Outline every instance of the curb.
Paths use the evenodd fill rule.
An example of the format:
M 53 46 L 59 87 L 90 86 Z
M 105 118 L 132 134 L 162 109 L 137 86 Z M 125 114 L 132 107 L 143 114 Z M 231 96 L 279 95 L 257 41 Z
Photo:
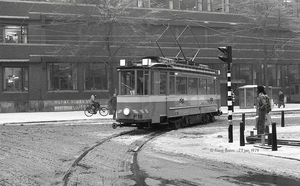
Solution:
M 300 114 L 300 109 L 293 109 L 295 110 L 278 110 L 272 111 L 271 110 L 270 115 L 278 115 L 282 113 L 282 111 L 284 111 L 285 114 Z M 237 112 L 233 112 L 233 115 L 237 116 L 238 115 L 243 115 L 241 114 L 245 113 L 245 115 L 254 115 L 254 116 L 256 115 L 256 111 L 249 111 L 243 112 L 239 111 Z M 220 116 L 224 115 L 228 115 L 228 113 L 226 112 L 222 112 L 224 113 Z
M 73 122 L 86 121 L 100 120 L 99 119 L 102 121 L 103 120 L 114 120 L 111 118 L 95 118 L 93 119 L 77 119 L 71 120 L 73 119 L 67 120 L 50 120 L 44 121 L 46 120 L 42 121 L 33 121 L 17 122 L 11 122 L 1 123 L 0 125 L 14 125 L 31 124 L 43 124 L 51 122 L 52 123 L 57 123 L 68 122 L 75 121 Z

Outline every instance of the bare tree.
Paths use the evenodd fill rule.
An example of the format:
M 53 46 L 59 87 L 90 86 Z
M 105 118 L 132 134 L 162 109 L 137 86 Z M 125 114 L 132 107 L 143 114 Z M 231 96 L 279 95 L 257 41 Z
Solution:
M 294 33 L 291 29 L 291 16 L 293 16 L 293 7 L 289 4 L 285 4 L 288 2 L 285 0 L 234 0 L 231 5 L 231 9 L 233 10 L 238 14 L 242 15 L 249 22 L 236 26 L 234 34 L 232 34 L 233 38 L 237 38 L 238 37 L 243 38 L 253 43 L 253 41 L 257 40 L 257 48 L 259 51 L 263 58 L 258 58 L 257 69 L 258 84 L 265 84 L 268 90 L 269 83 L 268 78 L 271 77 L 267 75 L 267 65 L 269 61 L 281 59 L 284 48 L 287 41 L 294 38 L 293 33 Z M 291 34 L 289 39 L 284 38 L 287 32 Z
M 115 76 L 111 75 L 116 71 L 113 64 L 120 56 L 124 56 L 125 52 L 126 51 L 128 56 L 133 56 L 134 52 L 138 52 L 137 50 L 125 50 L 128 48 L 135 48 L 146 39 L 145 37 L 147 22 L 143 16 L 137 17 L 129 17 L 129 11 L 127 11 L 128 6 L 132 6 L 129 1 L 126 5 L 118 3 L 118 0 L 114 3 L 111 1 L 102 1 L 93 6 L 89 5 L 90 9 L 74 3 L 76 10 L 74 14 L 65 14 L 57 13 L 53 16 L 53 20 L 52 24 L 58 27 L 61 25 L 76 25 L 72 39 L 72 34 L 68 37 L 70 37 L 62 46 L 58 47 L 55 53 L 58 54 L 60 53 L 75 56 L 83 56 L 87 59 L 95 56 L 106 64 L 107 73 L 108 87 L 110 94 L 114 93 L 114 86 L 112 86 Z

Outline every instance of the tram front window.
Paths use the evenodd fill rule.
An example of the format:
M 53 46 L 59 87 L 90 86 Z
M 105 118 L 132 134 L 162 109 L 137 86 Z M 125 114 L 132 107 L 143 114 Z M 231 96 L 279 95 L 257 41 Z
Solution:
M 143 89 L 144 84 L 143 81 L 144 83 L 143 71 L 137 71 L 137 95 L 143 95 L 144 93 L 144 87 Z
M 121 95 L 135 95 L 135 71 L 122 71 L 121 74 Z

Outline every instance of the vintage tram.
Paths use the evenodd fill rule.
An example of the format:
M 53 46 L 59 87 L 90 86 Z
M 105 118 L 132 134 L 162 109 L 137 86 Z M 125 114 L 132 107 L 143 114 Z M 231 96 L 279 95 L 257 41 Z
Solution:
M 138 61 L 127 62 L 124 60 L 120 60 L 120 65 L 117 69 L 119 76 L 119 92 L 117 98 L 117 115 L 116 120 L 118 124 L 114 123 L 113 128 L 120 126 L 134 126 L 138 128 L 164 126 L 170 126 L 175 129 L 188 126 L 194 124 L 211 122 L 215 120 L 215 116 L 223 113 L 220 110 L 220 94 L 218 77 L 220 72 L 209 68 L 205 65 L 190 65 L 186 64 L 186 60 L 176 59 L 161 57 L 145 57 Z

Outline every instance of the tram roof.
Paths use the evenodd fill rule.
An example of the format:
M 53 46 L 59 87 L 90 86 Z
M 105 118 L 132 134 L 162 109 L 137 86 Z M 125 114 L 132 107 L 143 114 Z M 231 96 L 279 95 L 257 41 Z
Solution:
M 193 72 L 211 74 L 215 75 L 219 75 L 219 74 L 218 70 L 215 70 L 210 68 L 206 65 L 200 64 L 198 66 L 194 65 L 187 65 L 185 60 L 176 58 L 177 59 L 160 57 L 153 56 L 149 56 L 151 57 L 145 57 L 140 60 L 136 61 L 132 61 L 123 66 L 118 67 L 118 69 L 159 69 L 177 71 Z M 148 62 L 143 62 L 143 60 L 148 60 Z

